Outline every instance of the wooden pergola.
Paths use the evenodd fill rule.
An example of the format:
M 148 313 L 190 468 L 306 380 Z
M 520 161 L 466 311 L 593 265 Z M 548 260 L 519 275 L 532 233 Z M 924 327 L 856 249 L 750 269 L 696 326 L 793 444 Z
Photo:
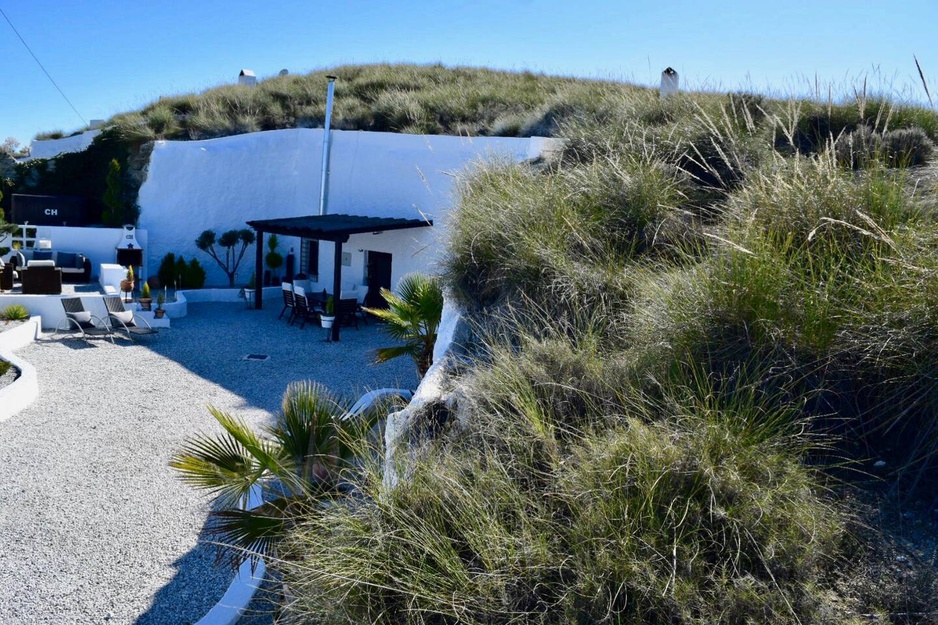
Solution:
M 396 218 L 370 217 L 341 214 L 329 214 L 273 219 L 248 221 L 247 225 L 256 231 L 255 288 L 254 301 L 256 309 L 263 309 L 263 282 L 260 278 L 263 274 L 263 266 L 264 234 L 273 234 L 319 240 L 331 241 L 335 244 L 333 282 L 333 296 L 337 302 L 341 291 L 342 245 L 354 234 L 372 233 L 433 226 L 433 220 Z M 339 341 L 339 323 L 335 322 L 332 328 L 332 340 Z

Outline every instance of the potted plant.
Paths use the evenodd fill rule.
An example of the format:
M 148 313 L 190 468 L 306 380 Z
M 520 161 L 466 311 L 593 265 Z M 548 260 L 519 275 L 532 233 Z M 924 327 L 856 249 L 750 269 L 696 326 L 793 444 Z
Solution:
M 147 311 L 151 310 L 152 300 L 150 287 L 148 283 L 144 283 L 141 292 L 141 296 L 139 300 L 142 309 Z
M 276 251 L 278 244 L 278 239 L 275 234 L 271 234 L 268 238 L 267 243 L 269 250 L 265 258 L 266 263 L 271 272 L 271 284 L 275 285 L 279 285 L 279 281 L 277 277 L 277 270 L 283 265 L 284 259 L 282 255 Z
M 157 299 L 157 307 L 154 312 L 155 318 L 160 319 L 165 315 L 165 309 L 162 307 L 166 300 L 166 288 L 158 292 Z
M 322 328 L 331 328 L 335 320 L 334 307 L 334 300 L 332 296 L 329 296 L 325 304 L 324 314 L 320 316 Z
M 134 274 L 133 266 L 129 266 L 126 274 L 126 278 L 120 282 L 120 287 L 122 292 L 129 293 L 133 291 L 135 283 L 134 280 L 135 277 Z

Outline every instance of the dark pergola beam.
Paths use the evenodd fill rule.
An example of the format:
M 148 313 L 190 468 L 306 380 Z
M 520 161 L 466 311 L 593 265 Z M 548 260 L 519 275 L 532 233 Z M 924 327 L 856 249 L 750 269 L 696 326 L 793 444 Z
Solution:
M 334 259 L 333 286 L 333 297 L 334 311 L 338 311 L 341 293 L 342 251 L 343 241 L 335 240 Z M 331 331 L 331 341 L 339 341 L 340 333 L 340 319 L 336 315 Z M 346 235 L 345 239 L 347 242 L 348 238 Z
M 263 258 L 264 236 L 265 232 L 262 230 L 257 230 L 256 242 L 255 265 L 255 293 L 254 308 L 258 310 L 262 309 L 263 305 Z

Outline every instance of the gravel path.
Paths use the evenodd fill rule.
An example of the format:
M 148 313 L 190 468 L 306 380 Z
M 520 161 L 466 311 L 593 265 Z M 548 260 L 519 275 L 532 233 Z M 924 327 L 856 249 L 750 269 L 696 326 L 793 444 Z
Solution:
M 387 386 L 416 387 L 413 363 L 404 359 L 370 367 L 370 350 L 388 342 L 377 325 L 343 330 L 341 343 L 324 343 L 324 330 L 309 325 L 301 330 L 276 319 L 281 306 L 271 303 L 265 311 L 248 310 L 238 304 L 190 304 L 188 317 L 171 321 L 174 327 L 134 343 L 45 337 L 17 353 L 37 368 L 41 394 L 32 406 L 0 425 L 0 624 L 193 624 L 218 600 L 232 578 L 232 570 L 215 566 L 215 550 L 201 534 L 211 501 L 205 493 L 184 486 L 166 463 L 189 434 L 219 428 L 205 408 L 209 404 L 237 414 L 253 424 L 267 423 L 278 409 L 285 386 L 295 379 L 314 379 L 354 398 L 369 389 Z M 248 353 L 270 355 L 264 363 L 241 360 Z

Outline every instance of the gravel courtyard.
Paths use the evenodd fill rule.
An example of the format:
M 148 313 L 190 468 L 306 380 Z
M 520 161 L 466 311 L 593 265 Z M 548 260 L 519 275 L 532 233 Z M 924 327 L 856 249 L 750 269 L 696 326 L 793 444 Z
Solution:
M 377 325 L 343 329 L 341 343 L 324 343 L 325 331 L 317 326 L 291 327 L 277 318 L 281 305 L 270 301 L 264 311 L 248 310 L 241 304 L 189 304 L 187 317 L 172 320 L 172 328 L 131 343 L 125 339 L 85 341 L 48 334 L 17 353 L 38 370 L 40 397 L 25 411 L 0 424 L 0 624 L 180 624 L 197 622 L 223 594 L 234 572 L 215 565 L 216 549 L 201 536 L 211 502 L 208 495 L 183 485 L 167 463 L 188 435 L 220 429 L 205 408 L 210 404 L 255 424 L 270 423 L 289 381 L 311 378 L 355 399 L 366 390 L 388 386 L 415 388 L 417 381 L 414 365 L 408 358 L 372 366 L 370 350 L 390 343 Z M 269 359 L 262 362 L 243 360 L 246 354 L 267 354 Z

